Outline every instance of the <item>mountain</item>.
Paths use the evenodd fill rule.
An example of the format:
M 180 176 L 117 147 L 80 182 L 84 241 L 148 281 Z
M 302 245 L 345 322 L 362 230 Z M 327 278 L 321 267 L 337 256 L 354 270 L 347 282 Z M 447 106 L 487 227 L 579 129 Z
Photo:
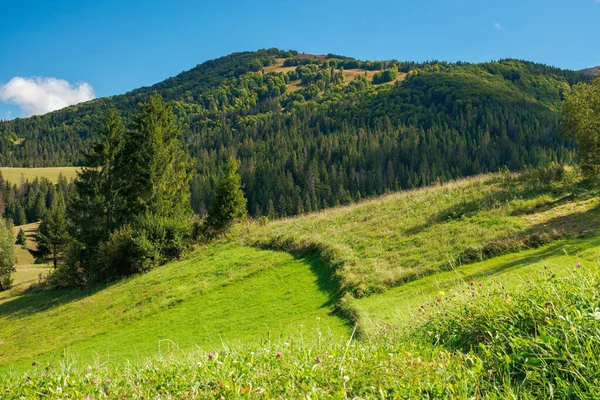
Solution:
M 598 75 L 600 72 L 600 66 L 595 67 L 582 70 L 580 72 L 591 75 Z
M 44 115 L 0 123 L 0 166 L 55 166 L 78 165 L 102 121 L 104 112 L 113 104 L 128 121 L 140 103 L 156 91 L 171 103 L 182 127 L 182 140 L 196 161 L 197 174 L 192 184 L 192 206 L 197 213 L 204 214 L 224 159 L 231 153 L 240 159 L 242 177 L 251 215 L 288 216 L 321 209 L 402 188 L 410 188 L 505 168 L 516 169 L 555 162 L 572 162 L 576 156 L 573 142 L 559 135 L 559 113 L 561 99 L 574 83 L 591 81 L 590 75 L 512 59 L 478 64 L 436 62 L 363 61 L 336 55 L 312 55 L 274 49 L 234 54 L 207 62 L 155 85 L 134 90 L 126 94 L 93 100 Z

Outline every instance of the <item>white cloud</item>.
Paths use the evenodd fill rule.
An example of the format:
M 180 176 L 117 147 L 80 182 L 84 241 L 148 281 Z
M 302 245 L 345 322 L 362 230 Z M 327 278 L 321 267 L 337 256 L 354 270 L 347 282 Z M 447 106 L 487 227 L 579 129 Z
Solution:
M 71 84 L 65 80 L 55 78 L 39 77 L 26 78 L 20 77 L 15 77 L 6 84 L 0 87 L 0 101 L 15 104 L 21 109 L 21 117 L 25 117 L 43 114 L 95 98 L 95 94 L 91 85 L 85 82 L 79 82 Z
M 494 28 L 497 30 L 502 30 L 503 28 L 502 24 L 501 24 L 497 22 L 495 23 L 494 24 Z M 599 1 L 600 1 L 600 0 L 597 0 Z

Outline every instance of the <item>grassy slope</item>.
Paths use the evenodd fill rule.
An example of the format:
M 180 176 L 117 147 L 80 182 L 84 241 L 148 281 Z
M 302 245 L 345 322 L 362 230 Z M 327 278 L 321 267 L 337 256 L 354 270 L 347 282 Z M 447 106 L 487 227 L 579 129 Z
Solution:
M 0 364 L 9 367 L 15 362 L 17 367 L 29 365 L 38 354 L 40 360 L 60 359 L 64 348 L 90 362 L 96 354 L 100 359 L 123 360 L 151 354 L 157 351 L 162 340 L 162 349 L 174 343 L 183 348 L 207 345 L 264 339 L 270 334 L 285 335 L 303 332 L 308 338 L 314 338 L 318 327 L 337 336 L 349 334 L 349 329 L 342 320 L 329 314 L 334 300 L 330 298 L 327 277 L 322 274 L 322 267 L 316 259 L 296 259 L 285 253 L 259 250 L 233 244 L 212 246 L 195 254 L 187 261 L 170 264 L 147 274 L 129 279 L 108 287 L 83 290 L 44 291 L 40 293 L 29 293 L 0 304 Z
M 253 246 L 306 253 L 317 250 L 336 267 L 342 287 L 360 296 L 383 291 L 404 282 L 414 280 L 433 273 L 454 268 L 493 256 L 516 251 L 564 237 L 574 237 L 596 231 L 600 220 L 599 199 L 590 191 L 580 187 L 579 183 L 534 184 L 511 177 L 496 174 L 458 181 L 447 185 L 394 194 L 356 205 L 334 209 L 302 217 L 274 222 L 264 227 L 250 226 L 240 229 L 244 242 Z
M 4 179 L 14 184 L 19 184 L 23 180 L 30 181 L 35 179 L 44 177 L 56 183 L 61 174 L 69 180 L 75 178 L 78 167 L 63 167 L 41 168 L 24 168 L 0 167 L 0 171 Z
M 371 331 L 379 325 L 389 323 L 406 326 L 412 324 L 423 309 L 427 309 L 431 302 L 438 297 L 442 299 L 464 297 L 463 288 L 473 281 L 476 288 L 481 284 L 486 287 L 500 283 L 510 289 L 518 287 L 521 283 L 539 275 L 546 268 L 560 276 L 571 271 L 578 262 L 590 266 L 600 266 L 600 236 L 591 236 L 586 238 L 563 240 L 538 248 L 505 255 L 469 265 L 451 271 L 441 272 L 390 290 L 382 294 L 354 300 L 350 303 L 358 315 L 358 320 L 367 327 L 366 331 Z
M 81 356 L 80 361 L 89 361 L 96 350 L 103 361 L 110 352 L 112 360 L 134 359 L 175 344 L 186 350 L 198 344 L 206 349 L 220 348 L 223 343 L 242 344 L 277 336 L 298 336 L 301 330 L 309 343 L 315 336 L 316 328 L 330 330 L 336 338 L 347 337 L 351 331 L 346 322 L 330 313 L 341 294 L 339 284 L 330 279 L 335 268 L 343 289 L 362 295 L 343 299 L 368 337 L 380 322 L 402 323 L 413 320 L 419 306 L 428 303 L 441 289 L 451 294 L 467 280 L 476 278 L 487 284 L 493 277 L 514 286 L 519 282 L 518 277 L 536 269 L 539 263 L 555 263 L 568 270 L 574 260 L 564 258 L 564 249 L 573 254 L 572 248 L 587 249 L 577 255 L 583 260 L 597 262 L 599 242 L 595 235 L 599 221 L 598 200 L 595 191 L 582 188 L 580 182 L 547 184 L 531 183 L 505 176 L 494 175 L 459 181 L 443 186 L 396 194 L 359 204 L 293 219 L 274 222 L 264 227 L 252 225 L 239 227 L 240 242 L 215 244 L 200 250 L 186 261 L 173 263 L 144 275 L 131 278 L 110 287 L 84 291 L 46 291 L 25 294 L 0 304 L 0 360 L 4 370 L 13 365 L 20 369 L 31 363 L 34 354 L 40 354 L 40 360 L 59 359 L 64 347 Z M 306 258 L 295 258 L 281 251 L 259 250 L 263 247 L 302 253 Z M 517 252 L 546 242 L 552 243 L 545 247 Z M 498 253 L 515 253 L 493 258 Z

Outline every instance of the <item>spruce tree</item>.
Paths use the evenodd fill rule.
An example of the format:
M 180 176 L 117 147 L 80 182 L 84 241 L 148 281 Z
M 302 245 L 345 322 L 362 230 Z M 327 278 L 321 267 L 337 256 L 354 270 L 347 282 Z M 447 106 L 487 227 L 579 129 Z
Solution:
M 16 271 L 15 266 L 15 260 L 13 240 L 14 240 L 12 235 L 11 228 L 7 222 L 2 218 L 0 218 L 0 292 L 9 289 L 12 283 L 12 279 L 11 277 L 12 273 Z
M 115 162 L 120 196 L 123 200 L 124 210 L 121 223 L 134 222 L 147 213 L 163 217 L 187 217 L 191 215 L 190 198 L 191 159 L 185 151 L 179 139 L 180 131 L 171 107 L 163 102 L 162 97 L 158 94 L 153 94 L 147 103 L 140 104 L 140 110 L 133 123 L 133 130 L 126 135 L 122 156 Z
M 26 244 L 27 240 L 24 232 L 22 228 L 20 228 L 16 239 L 16 244 L 22 246 L 26 246 Z
M 38 258 L 47 259 L 52 259 L 54 268 L 58 266 L 58 260 L 64 256 L 70 241 L 70 237 L 68 227 L 64 202 L 59 202 L 49 210 L 45 220 L 41 223 L 36 235 L 37 253 Z
M 238 164 L 234 157 L 230 157 L 226 164 L 226 171 L 224 176 L 219 182 L 217 186 L 215 195 L 210 204 L 207 217 L 205 222 L 208 227 L 218 232 L 225 230 L 230 227 L 232 223 L 246 216 L 247 214 L 246 203 L 247 201 L 241 187 L 241 178 L 238 172 Z
M 74 235 L 86 254 L 81 256 L 81 258 L 92 260 L 99 244 L 107 240 L 111 232 L 115 230 L 126 218 L 124 215 L 125 211 L 119 198 L 119 193 L 116 168 L 117 160 L 124 146 L 124 134 L 125 130 L 120 116 L 115 109 L 111 108 L 107 114 L 102 128 L 99 133 L 99 141 L 92 146 L 85 159 L 85 166 L 79 173 L 75 182 L 76 196 L 70 208 L 70 216 L 73 221 Z

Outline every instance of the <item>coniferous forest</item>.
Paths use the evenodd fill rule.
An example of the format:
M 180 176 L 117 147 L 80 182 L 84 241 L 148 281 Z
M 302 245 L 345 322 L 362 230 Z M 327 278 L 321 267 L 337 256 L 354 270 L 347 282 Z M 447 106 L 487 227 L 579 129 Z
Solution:
M 404 188 L 413 188 L 440 181 L 507 168 L 514 170 L 556 162 L 569 163 L 576 161 L 574 141 L 561 135 L 559 123 L 560 103 L 573 84 L 591 81 L 592 76 L 518 60 L 507 60 L 478 64 L 436 62 L 362 61 L 336 55 L 313 56 L 272 49 L 253 52 L 237 53 L 207 62 L 153 86 L 137 89 L 123 95 L 98 99 L 40 116 L 0 122 L 0 165 L 25 167 L 83 165 L 90 145 L 95 141 L 109 109 L 114 106 L 126 124 L 132 122 L 139 104 L 147 101 L 155 91 L 172 107 L 181 131 L 181 141 L 191 156 L 194 172 L 191 182 L 191 205 L 194 212 L 204 216 L 215 193 L 216 187 L 230 157 L 237 158 L 249 215 L 276 217 L 296 215 Z M 35 220 L 35 204 L 39 191 L 25 189 L 9 213 L 27 221 Z M 15 198 L 11 190 L 4 186 L 3 195 Z M 46 208 L 51 205 L 46 194 Z

